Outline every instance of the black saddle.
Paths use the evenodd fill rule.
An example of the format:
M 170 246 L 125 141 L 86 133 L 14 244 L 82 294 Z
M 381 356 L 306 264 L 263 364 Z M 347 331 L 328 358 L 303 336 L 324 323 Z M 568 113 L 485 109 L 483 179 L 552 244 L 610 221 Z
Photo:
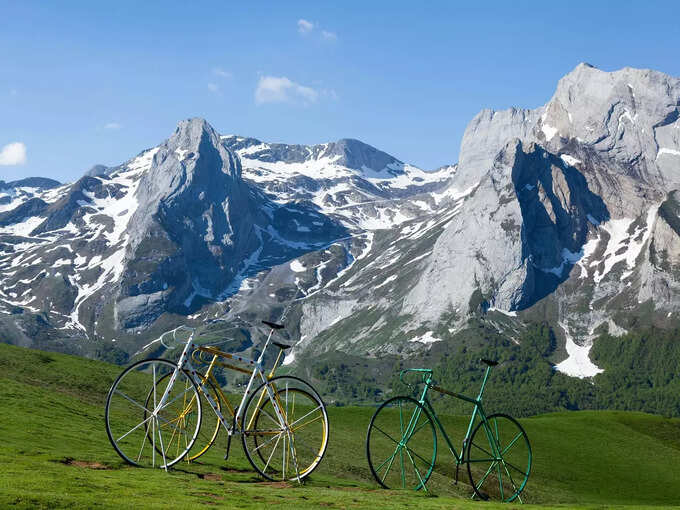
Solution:
M 498 361 L 489 360 L 489 359 L 482 358 L 481 357 L 480 362 L 484 363 L 489 366 L 496 366 L 498 365 Z
M 284 325 L 268 321 L 263 320 L 262 323 L 266 325 L 275 330 L 277 330 L 284 329 Z M 291 345 L 285 344 L 279 342 L 273 341 L 272 344 L 278 347 L 282 350 L 290 349 Z
M 273 329 L 277 330 L 280 329 L 284 329 L 285 326 L 281 324 L 276 323 L 264 320 L 263 319 L 262 323 L 268 326 Z

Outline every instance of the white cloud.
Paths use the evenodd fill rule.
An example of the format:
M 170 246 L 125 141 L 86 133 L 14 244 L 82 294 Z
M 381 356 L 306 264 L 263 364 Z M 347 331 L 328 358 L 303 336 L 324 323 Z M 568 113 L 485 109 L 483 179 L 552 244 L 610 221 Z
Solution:
M 10 95 L 12 96 L 16 96 L 17 94 L 17 90 L 15 89 L 11 89 L 10 91 Z
M 104 125 L 104 129 L 113 130 L 118 130 L 122 128 L 123 127 L 120 123 L 114 122 L 110 122 Z
M 232 78 L 232 73 L 224 70 L 218 67 L 216 67 L 211 70 L 213 74 L 222 78 Z
M 293 102 L 300 101 L 304 104 L 313 103 L 317 101 L 319 94 L 316 90 L 310 87 L 304 86 L 292 81 L 286 77 L 262 76 L 259 80 L 255 93 L 255 100 L 256 104 Z
M 338 38 L 336 33 L 324 30 L 322 30 L 321 33 L 324 40 L 331 41 L 337 41 Z
M 213 83 L 208 83 L 207 86 L 210 92 L 215 93 L 219 92 L 219 87 L 217 84 Z
M 307 34 L 313 30 L 315 26 L 315 24 L 307 20 L 303 19 L 299 19 L 297 23 L 298 31 L 301 34 Z
M 4 166 L 21 165 L 25 164 L 27 160 L 26 153 L 26 147 L 24 143 L 18 142 L 14 142 L 6 145 L 0 150 L 0 165 Z

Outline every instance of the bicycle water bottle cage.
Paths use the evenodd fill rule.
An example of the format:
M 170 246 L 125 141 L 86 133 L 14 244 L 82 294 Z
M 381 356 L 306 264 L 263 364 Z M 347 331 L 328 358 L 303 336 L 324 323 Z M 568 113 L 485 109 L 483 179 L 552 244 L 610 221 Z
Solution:
M 493 366 L 497 366 L 498 365 L 498 361 L 488 360 L 490 359 L 481 358 L 480 361 L 481 362 L 491 367 Z
M 268 321 L 263 320 L 262 323 L 266 325 L 275 330 L 282 329 L 285 327 L 284 325 Z

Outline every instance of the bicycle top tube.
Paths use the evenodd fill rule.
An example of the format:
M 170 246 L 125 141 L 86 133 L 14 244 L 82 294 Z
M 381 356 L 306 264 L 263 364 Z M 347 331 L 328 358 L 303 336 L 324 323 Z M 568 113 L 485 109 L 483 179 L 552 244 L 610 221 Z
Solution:
M 404 378 L 408 373 L 416 373 L 421 374 L 421 381 L 414 384 L 425 384 L 426 387 L 423 392 L 423 399 L 424 399 L 428 389 L 432 389 L 440 393 L 473 403 L 477 404 L 481 402 L 483 393 L 492 367 L 499 363 L 485 359 L 480 359 L 481 362 L 487 365 L 481 387 L 478 395 L 476 399 L 465 395 L 447 390 L 435 384 L 435 382 L 432 378 L 433 370 L 425 368 L 411 368 L 400 371 L 400 381 L 408 387 L 414 388 L 414 385 L 405 381 Z

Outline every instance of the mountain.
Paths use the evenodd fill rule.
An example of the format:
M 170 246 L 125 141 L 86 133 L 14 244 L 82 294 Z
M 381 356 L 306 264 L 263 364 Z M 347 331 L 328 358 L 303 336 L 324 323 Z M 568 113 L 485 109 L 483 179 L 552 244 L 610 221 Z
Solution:
M 167 328 L 188 321 L 196 324 L 238 299 L 257 278 L 281 279 L 274 289 L 252 302 L 267 315 L 267 307 L 292 297 L 299 288 L 291 285 L 295 272 L 288 266 L 298 257 L 309 252 L 322 260 L 325 268 L 317 270 L 319 289 L 354 260 L 370 241 L 370 229 L 387 228 L 431 211 L 439 198 L 430 196 L 430 192 L 445 189 L 456 167 L 426 173 L 357 140 L 347 140 L 311 147 L 264 143 L 254 139 L 219 136 L 204 119 L 182 120 L 170 139 L 117 167 L 95 166 L 76 182 L 56 188 L 57 183 L 33 179 L 34 188 L 7 183 L 9 200 L 0 213 L 0 323 L 4 335 L 14 343 L 92 355 L 115 348 L 131 354 Z
M 290 339 L 295 345 L 285 360 L 311 373 L 318 364 L 354 371 L 352 377 L 391 372 L 399 364 L 444 363 L 470 350 L 491 349 L 498 357 L 530 357 L 525 347 L 539 341 L 534 361 L 548 371 L 596 381 L 615 376 L 610 353 L 591 346 L 617 345 L 609 339 L 655 329 L 670 331 L 680 325 L 680 80 L 656 71 L 627 68 L 609 73 L 583 63 L 559 81 L 552 99 L 537 109 L 482 110 L 469 124 L 462 139 L 459 163 L 432 171 L 422 170 L 355 139 L 310 146 L 272 143 L 234 135 L 219 135 L 204 119 L 183 120 L 168 140 L 117 167 L 96 166 L 74 184 L 33 181 L 34 187 L 2 184 L 0 216 L 0 331 L 9 342 L 122 360 L 156 350 L 159 344 L 147 345 L 162 332 L 181 323 L 200 325 L 217 316 L 225 319 L 237 330 L 285 314 Z M 255 346 L 247 333 L 237 347 L 246 351 Z M 312 374 L 328 382 L 329 372 Z M 661 353 L 649 363 L 659 368 Z

